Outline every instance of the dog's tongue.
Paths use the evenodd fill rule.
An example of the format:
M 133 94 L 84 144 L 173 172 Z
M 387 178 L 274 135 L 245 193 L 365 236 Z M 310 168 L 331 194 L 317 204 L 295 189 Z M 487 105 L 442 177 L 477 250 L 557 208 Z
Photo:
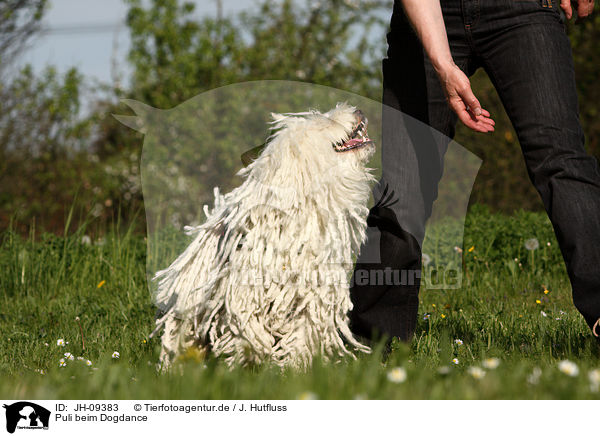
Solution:
M 351 139 L 344 144 L 347 147 L 349 147 L 363 142 L 363 140 L 361 139 L 360 139 L 355 138 Z

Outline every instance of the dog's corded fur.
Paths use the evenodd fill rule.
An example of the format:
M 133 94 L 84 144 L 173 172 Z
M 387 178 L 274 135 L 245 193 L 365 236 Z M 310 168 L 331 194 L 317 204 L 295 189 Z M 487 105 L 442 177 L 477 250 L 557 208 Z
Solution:
M 350 309 L 349 280 L 353 260 L 365 238 L 367 203 L 373 177 L 365 165 L 374 150 L 372 144 L 357 149 L 338 153 L 331 146 L 347 137 L 356 123 L 355 107 L 339 104 L 325 115 L 315 111 L 301 114 L 273 114 L 273 133 L 260 157 L 238 173 L 246 179 L 241 186 L 222 196 L 216 187 L 214 207 L 210 210 L 204 205 L 207 222 L 197 227 L 185 227 L 186 233 L 195 238 L 183 253 L 167 268 L 155 274 L 158 285 L 155 301 L 162 315 L 157 317 L 155 335 L 163 326 L 161 361 L 166 367 L 188 347 L 201 347 L 225 358 L 227 363 L 244 365 L 271 362 L 280 366 L 309 367 L 315 355 L 320 354 L 327 359 L 337 359 L 358 350 L 369 353 L 369 348 L 357 341 L 349 330 L 347 313 Z

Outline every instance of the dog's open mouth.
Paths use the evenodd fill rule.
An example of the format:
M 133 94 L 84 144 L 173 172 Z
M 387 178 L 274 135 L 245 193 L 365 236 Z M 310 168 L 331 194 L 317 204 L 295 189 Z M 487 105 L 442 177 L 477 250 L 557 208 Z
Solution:
M 356 125 L 346 139 L 340 141 L 334 144 L 333 147 L 336 152 L 344 152 L 362 147 L 373 143 L 368 136 L 367 131 L 368 120 L 360 110 L 358 110 L 354 113 L 358 120 Z

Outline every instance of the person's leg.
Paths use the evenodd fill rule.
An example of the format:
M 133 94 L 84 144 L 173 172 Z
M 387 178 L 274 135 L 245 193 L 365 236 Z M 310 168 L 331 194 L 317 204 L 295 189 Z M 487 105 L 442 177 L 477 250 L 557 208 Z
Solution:
M 450 139 L 454 136 L 454 128 L 457 118 L 448 105 L 439 80 L 418 39 L 409 24 L 400 4 L 396 0 L 388 38 L 388 57 L 383 62 L 383 87 L 382 178 L 374 190 L 375 205 L 370 211 L 368 219 L 368 239 L 357 261 L 352 282 L 351 295 L 353 306 L 350 316 L 352 331 L 357 335 L 369 338 L 385 335 L 407 340 L 412 336 L 416 323 L 421 266 L 421 246 L 425 230 L 425 223 L 431 213 L 432 204 L 437 196 L 437 184 L 442 175 L 443 157 Z M 442 4 L 452 52 L 455 62 L 470 75 L 476 67 L 471 61 L 469 48 L 464 38 L 459 0 L 445 0 Z
M 512 7 L 499 11 L 481 9 L 481 26 L 474 30 L 475 47 L 481 56 L 484 67 L 490 76 L 516 129 L 531 180 L 539 192 L 553 226 L 565 261 L 572 286 L 574 303 L 591 328 L 600 316 L 600 171 L 596 159 L 585 152 L 583 132 L 579 121 L 577 96 L 570 43 L 561 20 L 560 12 L 550 6 L 558 7 L 558 2 L 541 1 L 513 2 Z M 486 13 L 490 23 L 486 26 Z

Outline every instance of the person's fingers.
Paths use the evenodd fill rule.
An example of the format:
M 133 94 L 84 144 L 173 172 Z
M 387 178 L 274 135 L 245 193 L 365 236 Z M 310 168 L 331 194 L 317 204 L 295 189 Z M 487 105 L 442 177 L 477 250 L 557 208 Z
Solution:
M 467 80 L 458 91 L 458 93 L 463 102 L 466 104 L 469 111 L 474 117 L 478 116 L 482 114 L 482 109 L 480 103 L 473 93 L 469 81 Z
M 477 119 L 478 121 L 493 127 L 494 125 L 495 127 L 495 121 L 492 119 L 488 117 L 480 116 L 481 117 L 477 117 Z
M 494 130 L 493 125 L 484 121 L 485 117 L 481 116 L 475 117 L 467 108 L 467 107 L 462 99 L 456 98 L 451 103 L 452 108 L 457 114 L 459 118 L 465 125 L 473 130 L 484 133 L 489 132 Z
M 451 107 L 455 112 L 463 124 L 469 128 L 475 131 L 479 132 L 486 133 L 494 131 L 493 125 L 488 122 L 485 122 L 485 117 L 481 116 L 474 118 L 467 108 L 463 101 L 459 99 L 453 99 L 449 102 Z
M 593 12 L 594 2 L 589 0 L 580 0 L 577 6 L 578 17 L 583 18 L 588 16 Z
M 573 15 L 571 4 L 571 0 L 560 0 L 560 6 L 563 10 L 567 19 L 571 19 Z

